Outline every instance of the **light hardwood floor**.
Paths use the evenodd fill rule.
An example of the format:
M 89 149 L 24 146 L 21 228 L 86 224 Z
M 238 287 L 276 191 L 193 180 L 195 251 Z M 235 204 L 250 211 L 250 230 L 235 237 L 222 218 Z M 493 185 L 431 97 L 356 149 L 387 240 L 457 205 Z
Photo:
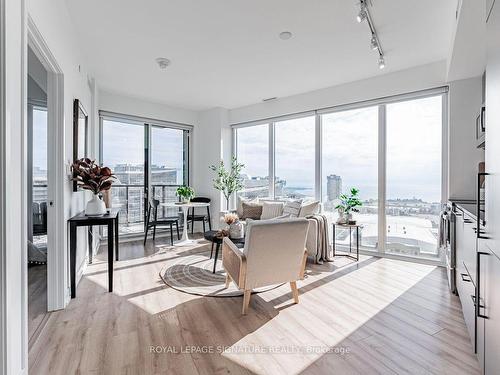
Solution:
M 193 249 L 169 247 L 166 240 L 149 241 L 145 249 L 140 242 L 121 244 L 121 261 L 115 263 L 115 292 L 107 294 L 106 252 L 101 252 L 93 265 L 89 266 L 77 290 L 77 296 L 64 311 L 53 312 L 29 354 L 30 374 L 355 374 L 478 374 L 479 370 L 465 326 L 458 298 L 449 293 L 444 271 L 438 268 L 406 262 L 362 256 L 359 263 L 343 258 L 326 265 L 308 265 L 306 279 L 297 283 L 301 302 L 296 306 L 288 284 L 273 290 L 253 296 L 247 316 L 241 316 L 241 298 L 212 298 L 189 295 L 167 287 L 160 279 L 159 272 L 165 259 L 200 250 L 203 246 Z
M 31 345 L 39 333 L 41 328 L 48 317 L 47 310 L 47 265 L 29 265 L 28 268 L 28 335 L 29 345 Z

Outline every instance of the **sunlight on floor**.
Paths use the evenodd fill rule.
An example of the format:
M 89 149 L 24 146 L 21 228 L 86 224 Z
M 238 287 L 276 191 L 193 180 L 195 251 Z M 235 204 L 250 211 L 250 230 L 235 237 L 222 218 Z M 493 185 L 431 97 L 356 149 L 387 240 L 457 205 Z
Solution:
M 363 332 L 355 332 L 367 322 L 433 271 L 436 267 L 387 259 L 380 259 L 363 267 L 308 291 L 308 284 L 314 283 L 319 279 L 307 280 L 299 283 L 300 295 L 300 304 L 283 308 L 277 316 L 255 331 L 241 339 L 226 350 L 223 355 L 242 366 L 260 374 L 267 373 L 272 369 L 272 373 L 297 374 L 312 364 L 328 350 L 335 351 L 343 348 L 335 348 L 345 339 L 355 334 L 357 339 L 363 338 Z M 259 361 L 253 359 L 265 352 L 268 356 L 265 369 L 258 366 Z M 286 357 L 286 361 L 280 360 L 281 355 L 295 353 Z M 394 280 L 394 283 L 384 283 L 387 279 Z M 266 293 L 266 300 L 271 294 Z M 283 295 L 283 287 L 279 289 Z M 283 332 L 276 336 L 275 332 Z M 325 274 L 325 278 L 332 275 Z

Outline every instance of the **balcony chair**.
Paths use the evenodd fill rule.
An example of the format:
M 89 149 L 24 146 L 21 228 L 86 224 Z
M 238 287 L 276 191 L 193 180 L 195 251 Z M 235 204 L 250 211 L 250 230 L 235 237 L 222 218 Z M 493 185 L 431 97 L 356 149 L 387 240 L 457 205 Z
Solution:
M 174 245 L 173 234 L 173 224 L 176 228 L 178 241 L 180 239 L 178 217 L 170 217 L 158 219 L 158 208 L 160 201 L 156 199 L 152 198 L 149 203 L 148 208 L 146 220 L 146 224 L 144 242 L 144 246 L 146 243 L 148 232 L 151 227 L 153 228 L 153 241 L 155 240 L 156 228 L 158 226 L 170 227 L 170 234 L 171 244 Z
M 275 284 L 289 282 L 295 303 L 299 303 L 296 281 L 303 278 L 307 255 L 305 246 L 309 223 L 307 219 L 301 218 L 294 219 L 253 221 L 248 225 L 244 249 L 240 249 L 226 236 L 223 241 L 223 267 L 226 271 L 226 289 L 233 280 L 239 289 L 244 291 L 243 299 L 242 314 L 246 314 L 249 306 L 252 289 Z
M 190 222 L 191 226 L 191 232 L 193 235 L 194 231 L 194 223 L 197 221 L 201 221 L 203 224 L 203 234 L 204 232 L 205 234 L 206 230 L 205 222 L 208 222 L 209 230 L 212 230 L 211 224 L 210 213 L 210 207 L 208 206 L 206 207 L 207 213 L 205 214 L 199 214 L 195 215 L 195 207 L 191 208 L 189 213 L 188 214 L 188 221 Z M 202 197 L 195 197 L 191 199 L 191 201 L 192 202 L 211 203 L 211 199 L 210 198 Z

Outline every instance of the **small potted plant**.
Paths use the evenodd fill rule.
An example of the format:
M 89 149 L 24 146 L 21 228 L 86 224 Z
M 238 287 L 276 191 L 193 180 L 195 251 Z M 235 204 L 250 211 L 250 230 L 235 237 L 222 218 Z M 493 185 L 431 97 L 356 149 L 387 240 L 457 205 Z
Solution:
M 101 167 L 95 163 L 95 160 L 91 160 L 87 158 L 82 158 L 74 162 L 71 167 L 74 177 L 71 179 L 76 182 L 78 186 L 85 190 L 90 190 L 93 194 L 93 198 L 86 204 L 85 214 L 88 216 L 99 216 L 107 213 L 105 202 L 99 198 L 99 194 L 110 189 L 115 178 L 110 168 L 106 167 Z
M 195 192 L 194 191 L 191 187 L 183 185 L 183 186 L 178 187 L 176 190 L 176 195 L 181 199 L 181 203 L 189 203 L 190 199 L 191 199 L 195 196 Z
M 352 188 L 349 195 L 345 194 L 340 195 L 339 200 L 340 198 L 340 203 L 335 207 L 339 213 L 339 218 L 337 222 L 340 223 L 354 224 L 356 222 L 352 220 L 352 212 L 359 212 L 358 207 L 362 206 L 362 203 L 358 196 L 359 190 L 355 188 Z

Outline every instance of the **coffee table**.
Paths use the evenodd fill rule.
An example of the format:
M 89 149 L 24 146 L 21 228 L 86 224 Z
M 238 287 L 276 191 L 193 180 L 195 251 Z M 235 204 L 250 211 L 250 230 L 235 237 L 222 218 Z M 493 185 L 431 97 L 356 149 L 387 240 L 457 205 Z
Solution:
M 216 265 L 218 257 L 218 254 L 223 241 L 223 237 L 218 237 L 217 235 L 217 231 L 208 231 L 204 233 L 204 238 L 209 241 L 212 242 L 212 249 L 211 256 L 212 258 L 213 246 L 215 243 L 216 247 L 215 256 L 214 260 L 213 273 L 215 273 L 216 269 Z M 245 238 L 237 239 L 230 238 L 230 239 L 235 245 L 242 248 L 245 242 Z

